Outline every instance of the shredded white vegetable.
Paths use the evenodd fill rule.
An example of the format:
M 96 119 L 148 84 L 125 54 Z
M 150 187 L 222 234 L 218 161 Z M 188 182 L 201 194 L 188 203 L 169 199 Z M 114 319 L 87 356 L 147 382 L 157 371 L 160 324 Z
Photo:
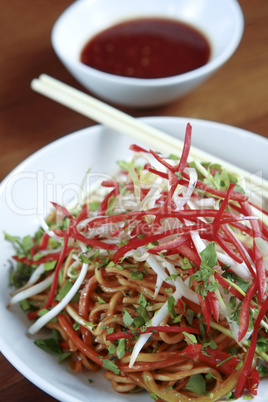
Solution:
M 30 334 L 34 334 L 37 332 L 44 326 L 52 319 L 58 315 L 67 305 L 71 300 L 79 289 L 86 275 L 88 267 L 88 264 L 84 263 L 83 264 L 80 273 L 76 281 L 70 290 L 62 300 L 53 308 L 45 314 L 38 319 L 37 320 L 28 330 Z M 80 242 L 79 242 L 82 252 L 86 252 L 86 248 L 84 244 Z
M 36 295 L 40 293 L 49 287 L 53 281 L 54 275 L 53 273 L 52 275 L 51 275 L 41 282 L 28 288 L 23 290 L 19 293 L 12 297 L 9 303 L 9 306 L 13 305 L 23 300 Z

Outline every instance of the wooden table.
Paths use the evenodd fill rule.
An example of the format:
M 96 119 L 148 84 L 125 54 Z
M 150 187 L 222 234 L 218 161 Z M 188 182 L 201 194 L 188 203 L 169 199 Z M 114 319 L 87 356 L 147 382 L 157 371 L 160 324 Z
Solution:
M 94 122 L 33 92 L 29 86 L 31 79 L 44 72 L 53 76 L 73 86 L 80 87 L 60 63 L 51 47 L 50 34 L 54 22 L 60 14 L 73 1 L 67 0 L 0 0 L 1 53 L 0 62 L 0 136 L 1 140 L 0 181 L 12 169 L 25 158 L 38 149 L 52 141 L 76 130 L 95 124 Z M 267 50 L 268 36 L 267 22 L 268 18 L 268 0 L 240 0 L 245 18 L 245 29 L 242 41 L 235 55 L 211 78 L 196 90 L 182 99 L 163 107 L 150 110 L 125 110 L 134 116 L 156 115 L 169 116 L 183 116 L 217 121 L 246 129 L 268 137 L 268 54 Z M 19 401 L 53 401 L 51 397 L 45 394 L 20 375 L 0 353 L 0 400 Z

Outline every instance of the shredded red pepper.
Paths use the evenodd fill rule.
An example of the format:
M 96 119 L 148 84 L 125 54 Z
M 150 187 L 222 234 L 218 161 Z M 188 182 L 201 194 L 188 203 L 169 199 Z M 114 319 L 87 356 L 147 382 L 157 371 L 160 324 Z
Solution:
M 119 332 L 111 334 L 108 334 L 106 337 L 107 340 L 112 341 L 119 339 L 126 338 L 134 337 L 136 332 L 137 333 L 141 334 L 140 335 L 152 332 L 175 333 L 188 332 L 186 333 L 193 334 L 200 334 L 200 331 L 197 329 L 189 327 L 173 326 L 149 326 L 145 329 L 147 330 L 142 331 L 138 328 L 134 330 L 132 331 L 134 332 Z

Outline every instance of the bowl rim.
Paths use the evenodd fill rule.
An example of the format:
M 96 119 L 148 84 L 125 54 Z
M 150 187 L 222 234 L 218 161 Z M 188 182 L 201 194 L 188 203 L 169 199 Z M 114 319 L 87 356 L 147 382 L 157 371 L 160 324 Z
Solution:
M 116 84 L 135 86 L 137 85 L 150 87 L 171 85 L 188 82 L 210 74 L 218 69 L 232 56 L 239 45 L 243 35 L 244 29 L 244 17 L 242 9 L 237 0 L 225 0 L 234 16 L 236 21 L 235 29 L 233 37 L 228 46 L 225 50 L 213 59 L 208 61 L 205 65 L 191 71 L 174 76 L 159 78 L 138 78 L 121 76 L 105 72 L 91 67 L 84 64 L 78 59 L 68 58 L 62 50 L 57 39 L 58 33 L 67 16 L 75 9 L 83 7 L 82 3 L 86 2 L 90 3 L 90 0 L 80 0 L 73 3 L 63 11 L 56 21 L 51 32 L 51 41 L 53 49 L 61 61 L 73 70 L 79 71 L 85 74 L 90 74 L 91 76 L 101 78 L 106 81 L 112 81 Z

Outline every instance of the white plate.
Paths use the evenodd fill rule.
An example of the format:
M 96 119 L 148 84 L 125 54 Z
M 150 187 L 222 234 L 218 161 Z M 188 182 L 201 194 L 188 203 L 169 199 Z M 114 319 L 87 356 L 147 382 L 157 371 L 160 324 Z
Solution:
M 95 375 L 91 373 L 76 374 L 69 369 L 68 365 L 58 365 L 56 359 L 36 347 L 32 338 L 27 335 L 27 318 L 16 308 L 6 309 L 9 299 L 8 279 L 9 263 L 13 250 L 4 240 L 3 231 L 16 235 L 33 234 L 39 225 L 36 213 L 46 214 L 49 208 L 49 201 L 67 200 L 78 193 L 78 188 L 83 179 L 85 172 L 91 167 L 95 177 L 99 178 L 116 171 L 116 161 L 126 159 L 130 153 L 128 146 L 134 141 L 101 126 L 94 126 L 69 135 L 48 145 L 28 158 L 6 177 L 0 188 L 0 209 L 1 213 L 0 234 L 1 260 L 0 303 L 0 321 L 1 325 L 0 342 L 1 351 L 6 357 L 23 375 L 40 388 L 60 401 L 90 401 L 101 402 L 107 398 L 110 402 L 129 401 L 143 402 L 151 400 L 148 394 L 144 393 L 137 395 L 121 395 L 114 392 L 110 386 L 110 382 L 104 379 L 102 373 Z M 154 117 L 144 119 L 147 123 L 183 139 L 186 125 L 189 120 L 193 127 L 193 144 L 253 173 L 263 174 L 268 179 L 267 153 L 268 149 L 267 139 L 243 130 L 220 124 L 193 119 L 166 117 Z M 253 402 L 265 402 L 264 390 L 266 382 L 262 380 L 258 396 Z M 94 383 L 89 385 L 88 378 L 94 379 Z

